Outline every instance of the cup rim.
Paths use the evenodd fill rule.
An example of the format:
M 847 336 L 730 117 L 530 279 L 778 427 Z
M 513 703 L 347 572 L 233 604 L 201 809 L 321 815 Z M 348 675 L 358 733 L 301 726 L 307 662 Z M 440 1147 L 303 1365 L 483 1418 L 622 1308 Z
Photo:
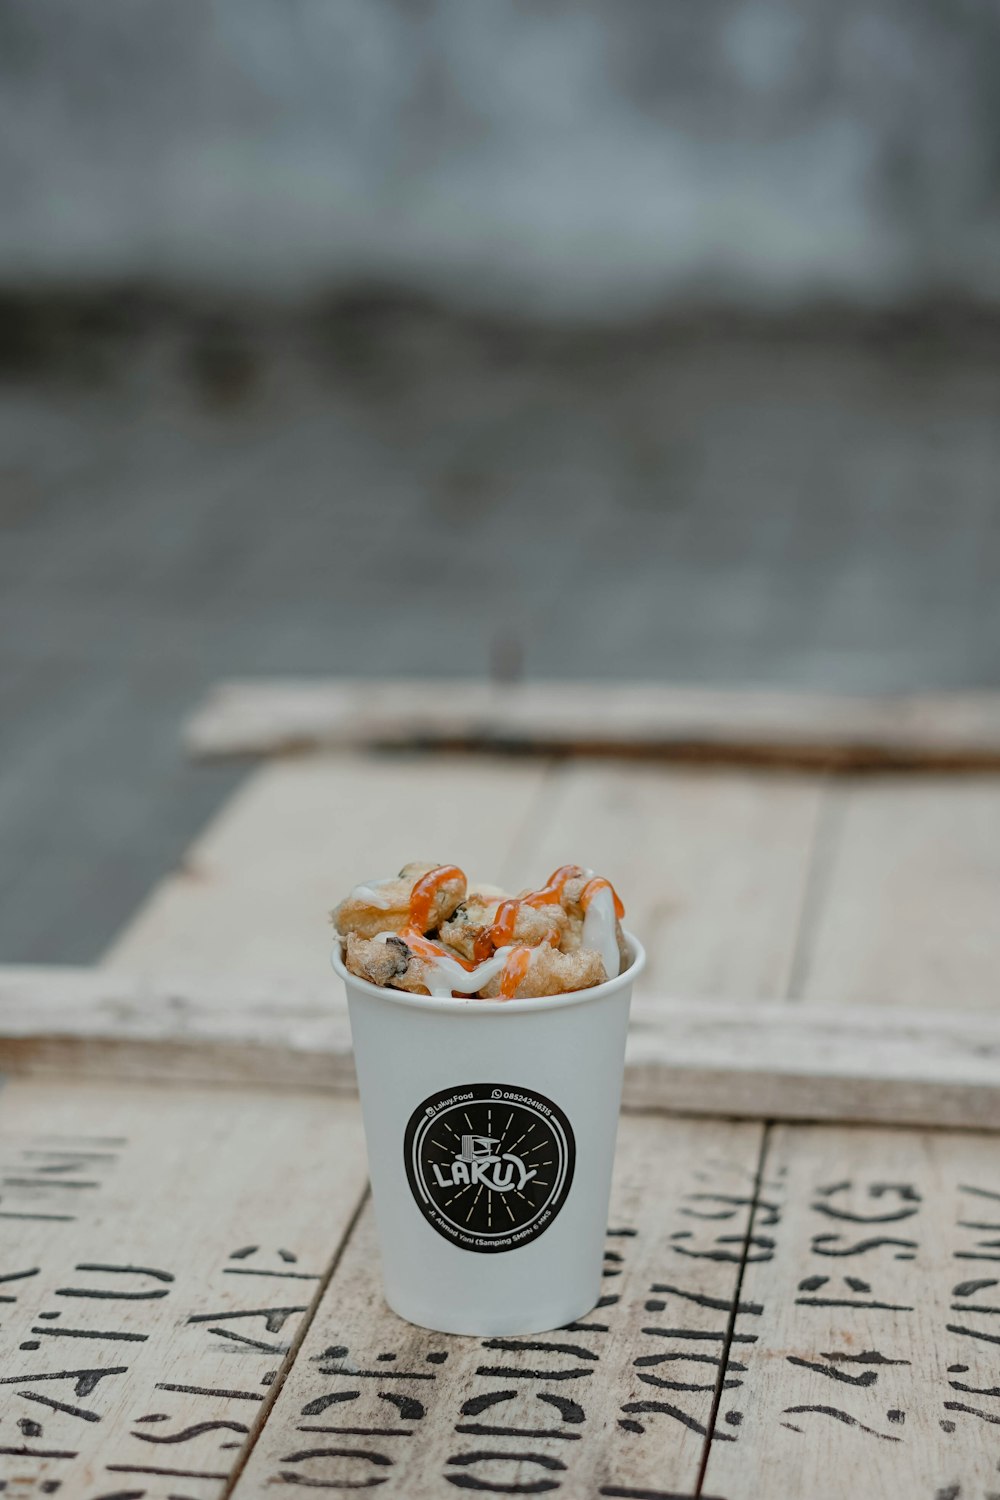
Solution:
M 474 997 L 433 997 L 376 985 L 352 973 L 344 965 L 339 936 L 335 942 L 331 954 L 331 965 L 347 987 L 367 996 L 411 1009 L 442 1012 L 460 1016 L 484 1016 L 530 1014 L 543 1010 L 559 1009 L 596 1002 L 632 985 L 645 966 L 646 956 L 644 947 L 630 931 L 622 929 L 632 960 L 628 968 L 600 985 L 556 995 L 506 1000 L 485 1000 Z

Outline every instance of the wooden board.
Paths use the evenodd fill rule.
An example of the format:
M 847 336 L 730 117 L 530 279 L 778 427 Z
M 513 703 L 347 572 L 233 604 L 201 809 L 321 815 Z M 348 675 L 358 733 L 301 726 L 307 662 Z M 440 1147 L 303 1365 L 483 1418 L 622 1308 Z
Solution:
M 538 808 L 548 768 L 544 763 L 471 762 L 466 758 L 397 757 L 378 759 L 348 757 L 270 765 L 246 782 L 191 850 L 181 869 L 162 883 L 105 956 L 106 966 L 156 971 L 219 972 L 262 978 L 295 976 L 323 982 L 329 977 L 329 910 L 356 882 L 421 858 L 457 861 L 483 879 L 512 879 L 519 840 Z
M 365 1157 L 358 1108 L 344 1100 L 220 1089 L 160 1088 L 11 1081 L 0 1097 L 0 1362 L 0 1478 L 9 1497 L 60 1491 L 61 1500 L 100 1495 L 191 1496 L 198 1500 L 220 1495 L 294 1351 L 365 1188 Z
M 622 1123 L 607 1247 L 603 1303 L 577 1325 L 529 1339 L 455 1339 L 412 1328 L 388 1311 L 381 1299 L 372 1219 L 367 1210 L 324 1296 L 301 1352 L 235 1491 L 237 1500 L 251 1500 L 287 1483 L 331 1489 L 377 1483 L 381 1495 L 420 1500 L 465 1488 L 496 1493 L 540 1494 L 558 1489 L 567 1496 L 694 1493 L 710 1429 L 758 1163 L 761 1133 L 757 1126 L 632 1119 Z M 727 1408 L 740 1377 L 729 1374 Z
M 859 1120 L 1000 1130 L 1000 1017 L 954 1011 L 907 1016 L 882 1008 L 686 1003 L 649 998 L 635 1003 L 626 1057 L 625 1109 L 762 1118 Z M 333 975 L 320 986 L 254 983 L 248 980 L 154 981 L 101 970 L 0 968 L 0 1070 L 23 1075 L 297 1087 L 354 1093 L 355 1081 L 346 1006 Z
M 738 1500 L 776 1495 L 831 1500 L 857 1495 L 944 1497 L 995 1495 L 1000 1487 L 1000 1383 L 997 1379 L 1000 1299 L 1000 1163 L 994 1138 L 820 1127 L 775 1127 L 765 1158 L 761 1200 L 753 1218 L 753 1240 L 741 1282 L 732 1350 L 743 1368 L 742 1417 L 733 1442 L 712 1444 L 705 1481 L 707 1491 Z
M 187 726 L 186 742 L 191 753 L 204 756 L 288 753 L 308 749 L 413 744 L 585 752 L 600 750 L 684 758 L 760 762 L 813 767 L 1000 767 L 1000 696 L 988 693 L 943 694 L 891 698 L 841 697 L 768 690 L 719 690 L 645 682 L 525 682 L 506 686 L 474 680 L 388 681 L 283 678 L 218 684 Z
M 952 1006 L 996 1011 L 1000 964 L 1000 779 L 922 777 L 914 779 L 847 780 L 832 791 L 828 844 L 808 952 L 801 967 L 800 994 L 810 1002 L 893 1005 L 907 1008 Z
M 546 1482 L 572 1496 L 720 1495 L 739 1497 L 989 1493 L 997 1470 L 996 1302 L 1000 1279 L 1000 1179 L 994 1142 L 985 1137 L 832 1127 L 775 1127 L 762 1162 L 759 1126 L 632 1117 L 622 1122 L 606 1267 L 606 1304 L 568 1330 L 525 1340 L 457 1340 L 408 1328 L 383 1307 L 368 1210 L 338 1254 L 362 1162 L 356 1118 L 317 1120 L 318 1101 L 239 1091 L 158 1091 L 12 1084 L 0 1106 L 4 1323 L 0 1385 L 0 1475 L 19 1498 L 56 1482 L 69 1500 L 115 1495 L 214 1500 L 236 1476 L 238 1496 L 262 1495 L 281 1482 L 338 1487 L 377 1476 L 388 1493 L 425 1498 L 453 1493 L 458 1475 L 492 1486 Z
M 497 1347 L 410 1330 L 381 1304 L 369 1211 L 361 1209 L 363 1158 L 354 1103 L 309 1090 L 351 1082 L 343 1011 L 327 965 L 321 913 L 356 878 L 429 851 L 517 885 L 575 853 L 581 831 L 627 892 L 651 942 L 655 987 L 638 1000 L 626 1078 L 629 1105 L 733 1111 L 997 1123 L 998 1020 L 986 1014 L 842 1007 L 836 973 L 888 977 L 894 1002 L 902 979 L 946 981 L 939 1005 L 962 995 L 954 974 L 988 975 L 991 938 L 960 971 L 952 963 L 964 880 L 972 912 L 990 917 L 994 826 L 989 795 L 926 811 L 926 793 L 949 797 L 958 783 L 839 782 L 832 789 L 794 777 L 599 765 L 343 757 L 270 765 L 257 774 L 122 938 L 104 975 L 0 975 L 0 1064 L 63 1075 L 12 1082 L 0 1100 L 0 1133 L 10 1125 L 0 1192 L 0 1296 L 7 1296 L 0 1360 L 0 1472 L 17 1499 L 61 1480 L 60 1500 L 190 1500 L 362 1483 L 417 1500 L 468 1490 L 608 1497 L 934 1496 L 1000 1495 L 995 1322 L 1000 1321 L 1000 1194 L 994 1137 L 834 1126 L 765 1126 L 644 1114 L 623 1118 L 607 1269 L 608 1303 L 571 1330 Z M 70 1309 L 78 1334 L 136 1333 L 110 1342 L 93 1389 L 38 1382 L 39 1360 L 63 1335 Z M 297 1299 L 247 1302 L 255 1271 L 310 1291 Z M 894 968 L 909 941 L 926 967 Z M 801 1007 L 756 1004 L 785 993 L 805 994 Z M 857 885 L 881 932 L 848 899 Z M 170 1087 L 137 1087 L 122 1077 L 175 1080 Z M 448 849 L 414 846 L 445 831 Z M 113 1083 L 66 1079 L 77 1068 Z M 95 1211 L 58 1205 L 92 1196 Z M 4 1219 L 26 1209 L 53 1219 Z M 212 1091 L 176 1080 L 213 1078 Z
M 196 844 L 182 868 L 163 882 L 105 957 L 106 967 L 194 976 L 221 974 L 328 985 L 329 909 L 356 881 L 422 856 L 456 860 L 472 874 L 520 889 L 573 857 L 589 858 L 617 881 L 650 948 L 650 965 L 636 992 L 741 998 L 781 996 L 788 981 L 823 789 L 805 778 L 636 767 L 633 774 L 583 761 L 561 770 L 547 762 L 497 762 L 460 758 L 325 756 L 266 765 L 255 772 Z

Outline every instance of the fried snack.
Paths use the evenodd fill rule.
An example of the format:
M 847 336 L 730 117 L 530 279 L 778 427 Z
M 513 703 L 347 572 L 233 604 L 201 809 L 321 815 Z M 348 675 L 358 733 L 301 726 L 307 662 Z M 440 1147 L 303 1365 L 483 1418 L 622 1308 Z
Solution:
M 419 930 L 426 933 L 434 930 L 453 913 L 466 894 L 465 875 L 453 867 L 439 867 L 429 863 L 415 862 L 404 866 L 396 877 L 358 885 L 331 913 L 331 921 L 341 936 L 353 934 L 371 939 L 384 932 L 400 932 L 414 920 L 411 905 L 414 891 L 422 877 L 440 868 L 449 868 L 449 878 L 437 886 L 425 911 L 419 914 Z
M 394 934 L 378 938 L 364 937 L 355 932 L 349 932 L 346 939 L 345 958 L 346 967 L 357 976 L 381 987 L 390 987 L 413 991 L 417 986 L 415 982 L 416 976 L 411 973 L 413 953 L 403 939 Z
M 470 961 L 482 956 L 482 944 L 496 922 L 501 907 L 513 898 L 493 899 L 478 891 L 468 895 L 459 905 L 449 920 L 441 924 L 441 939 Z M 513 919 L 503 937 L 504 944 L 533 947 L 544 943 L 559 946 L 569 926 L 569 920 L 561 907 L 555 905 L 539 908 L 518 904 L 512 914 Z
M 490 980 L 479 992 L 483 998 L 515 999 L 555 995 L 588 988 L 605 982 L 608 976 L 600 955 L 595 951 L 580 949 L 573 953 L 565 953 L 545 943 L 538 947 L 516 948 L 509 958 L 506 972 Z
M 346 941 L 345 964 L 349 970 L 372 983 L 416 993 L 443 996 L 477 993 L 483 981 L 503 974 L 507 959 L 506 950 L 480 965 L 467 964 L 456 951 L 405 928 L 402 934 L 386 933 L 370 940 L 350 933 Z
M 567 918 L 566 936 L 561 946 L 568 952 L 574 952 L 584 945 L 585 910 L 581 900 L 588 887 L 595 883 L 589 873 L 566 881 L 561 892 L 560 901 Z M 617 914 L 614 919 L 614 935 L 619 954 L 620 968 L 626 968 L 629 961 L 628 950 Z
M 418 939 L 411 938 L 409 942 L 402 936 L 388 933 L 376 938 L 366 939 L 352 933 L 347 938 L 345 962 L 350 971 L 376 985 L 425 994 L 440 986 L 434 983 L 434 969 L 442 959 L 453 958 L 458 967 L 458 957 L 436 944 L 427 945 L 434 950 L 433 954 L 419 951 L 423 946 Z M 460 973 L 452 973 L 449 979 L 461 983 Z
M 359 886 L 334 910 L 333 920 L 344 945 L 346 968 L 358 977 L 376 985 L 439 998 L 457 996 L 504 1000 L 558 995 L 589 988 L 620 974 L 631 960 L 619 922 L 624 910 L 610 882 L 577 865 L 561 865 L 542 887 L 511 897 L 495 887 L 478 885 L 468 892 L 465 874 L 455 865 L 438 866 L 408 863 L 396 877 Z

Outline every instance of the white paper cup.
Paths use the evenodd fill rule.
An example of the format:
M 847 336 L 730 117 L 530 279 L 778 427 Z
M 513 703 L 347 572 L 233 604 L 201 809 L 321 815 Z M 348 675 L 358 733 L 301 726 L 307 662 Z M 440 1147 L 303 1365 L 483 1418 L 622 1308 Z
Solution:
M 346 985 L 387 1302 L 409 1322 L 442 1332 L 483 1336 L 533 1333 L 560 1327 L 590 1312 L 599 1296 L 632 983 L 646 961 L 641 945 L 627 934 L 632 963 L 620 976 L 597 987 L 549 998 L 491 1001 L 420 996 L 373 985 L 346 971 L 338 943 L 331 962 Z

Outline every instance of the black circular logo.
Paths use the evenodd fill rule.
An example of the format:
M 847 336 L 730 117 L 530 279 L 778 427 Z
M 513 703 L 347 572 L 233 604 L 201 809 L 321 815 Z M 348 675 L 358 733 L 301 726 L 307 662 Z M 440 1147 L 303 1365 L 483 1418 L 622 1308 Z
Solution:
M 417 1205 L 435 1231 L 461 1248 L 480 1253 L 495 1253 L 518 1248 L 544 1233 L 560 1210 L 570 1190 L 575 1166 L 575 1143 L 572 1128 L 564 1112 L 550 1100 L 532 1091 L 507 1085 L 482 1083 L 455 1086 L 426 1098 L 410 1117 L 404 1140 L 405 1170 Z

